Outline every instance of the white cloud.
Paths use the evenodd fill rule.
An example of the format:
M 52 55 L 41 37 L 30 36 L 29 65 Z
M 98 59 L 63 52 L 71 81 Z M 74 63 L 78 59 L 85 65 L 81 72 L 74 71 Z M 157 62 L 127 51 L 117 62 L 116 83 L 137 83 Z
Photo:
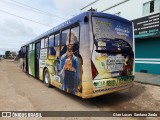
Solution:
M 62 14 L 63 14 L 67 16 L 72 16 L 77 14 L 80 13 L 80 9 L 86 5 L 96 0 L 53 0 L 53 2 L 57 10 L 58 11 Z
M 17 21 L 13 21 L 9 19 L 7 19 L 7 20 L 0 24 L 1 28 L 1 32 L 0 34 L 1 38 L 3 36 L 7 37 L 5 36 L 10 37 L 16 37 L 20 35 L 21 36 L 27 37 L 28 36 L 32 36 L 32 37 L 36 35 L 31 27 L 28 26 L 22 23 Z
M 0 24 L 0 49 L 1 47 L 0 51 L 2 55 L 3 54 L 5 50 L 12 50 L 17 51 L 19 50 L 22 43 L 26 42 L 35 36 L 36 36 L 36 35 L 33 29 L 32 28 L 27 26 L 28 25 L 22 24 L 23 23 L 17 21 L 13 21 L 9 19 L 7 19 L 7 20 L 1 23 Z
M 0 0 L 0 10 L 2 10 L 15 15 L 20 16 L 24 18 L 30 19 L 37 22 L 47 24 L 54 27 L 60 24 L 66 20 L 58 18 L 55 16 L 65 17 L 69 19 L 70 18 L 79 13 L 81 8 L 83 7 L 87 4 L 96 0 L 35 0 L 37 1 L 31 0 L 15 0 L 15 1 L 34 7 L 43 11 L 46 11 L 53 14 L 53 17 L 49 16 L 32 11 L 23 7 L 21 7 L 17 4 L 10 0 Z M 22 19 L 16 17 L 0 11 L 0 54 L 5 54 L 3 53 L 7 50 L 12 50 L 17 51 L 19 50 L 21 45 L 27 42 L 41 34 L 50 29 L 52 29 L 46 26 L 45 26 L 29 21 Z

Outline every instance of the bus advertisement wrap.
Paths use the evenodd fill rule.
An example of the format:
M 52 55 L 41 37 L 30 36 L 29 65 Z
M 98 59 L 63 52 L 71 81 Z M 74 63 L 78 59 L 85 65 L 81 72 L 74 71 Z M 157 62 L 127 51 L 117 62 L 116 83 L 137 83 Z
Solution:
M 133 82 L 134 77 L 133 72 L 134 57 L 133 48 L 133 37 L 132 22 L 122 18 L 116 16 L 103 13 L 93 12 L 85 12 L 69 20 L 71 22 L 65 23 L 46 32 L 27 44 L 21 47 L 21 54 L 23 61 L 23 70 L 27 73 L 43 81 L 47 87 L 54 86 L 68 93 L 79 96 L 83 98 L 89 98 L 117 91 L 131 87 Z
M 122 22 L 106 18 L 92 17 L 93 25 L 93 30 L 95 38 L 94 41 L 94 48 L 92 56 L 93 65 L 94 64 L 97 71 L 97 75 L 94 78 L 93 84 L 94 88 L 94 92 L 97 91 L 101 92 L 102 91 L 108 91 L 115 90 L 120 88 L 116 86 L 121 86 L 125 84 L 131 83 L 133 80 L 133 71 L 134 57 L 132 49 L 133 44 L 133 37 L 132 26 Z M 112 88 L 113 89 L 108 89 L 108 88 Z

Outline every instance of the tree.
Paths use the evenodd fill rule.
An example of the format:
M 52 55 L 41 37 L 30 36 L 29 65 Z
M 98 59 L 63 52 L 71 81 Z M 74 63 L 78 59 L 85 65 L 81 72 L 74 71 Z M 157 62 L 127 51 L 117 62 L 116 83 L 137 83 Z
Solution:
M 8 58 L 10 55 L 10 51 L 5 51 L 5 58 Z

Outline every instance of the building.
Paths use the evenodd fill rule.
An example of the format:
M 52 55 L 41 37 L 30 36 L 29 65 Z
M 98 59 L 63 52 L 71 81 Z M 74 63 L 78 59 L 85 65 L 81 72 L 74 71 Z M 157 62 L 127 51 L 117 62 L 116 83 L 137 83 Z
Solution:
M 4 55 L 0 55 L 0 60 L 3 60 L 5 56 Z
M 135 71 L 138 72 L 144 72 L 154 74 L 160 74 L 160 0 L 110 0 L 95 0 L 95 1 L 85 6 L 81 9 L 81 12 L 86 11 L 92 8 L 97 10 L 99 12 L 103 12 L 113 14 L 120 16 L 129 20 L 132 20 L 134 24 L 135 36 Z
M 17 53 L 16 52 L 12 52 L 11 50 L 9 58 L 14 59 L 17 57 Z

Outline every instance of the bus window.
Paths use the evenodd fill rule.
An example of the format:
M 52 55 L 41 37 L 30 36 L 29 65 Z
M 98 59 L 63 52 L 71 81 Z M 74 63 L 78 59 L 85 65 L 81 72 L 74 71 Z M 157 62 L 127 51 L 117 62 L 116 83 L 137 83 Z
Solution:
M 19 57 L 22 58 L 22 47 L 19 51 Z
M 23 58 L 27 57 L 26 56 L 26 47 L 23 47 Z
M 22 47 L 22 58 L 24 58 L 24 47 Z
M 23 46 L 21 49 L 21 58 L 23 58 Z
M 54 45 L 54 35 L 53 35 L 49 37 L 49 47 L 53 47 Z
M 33 42 L 32 46 L 32 50 L 35 50 L 35 44 Z
M 54 46 L 56 47 L 60 45 L 59 34 L 56 34 L 55 37 L 55 45 Z
M 67 44 L 66 46 L 67 42 L 66 44 L 68 37 L 69 39 L 69 36 L 70 30 L 68 29 L 64 31 L 62 31 L 61 38 L 61 50 L 60 54 L 61 56 L 66 53 L 67 49 Z M 63 46 L 65 47 L 62 47 Z
M 69 44 L 74 44 L 73 49 L 73 51 L 74 55 L 79 56 L 79 26 L 76 27 L 71 29 L 71 32 L 70 36 L 71 38 L 69 42 L 71 43 Z
M 93 30 L 95 39 L 95 43 L 96 47 L 95 50 L 97 50 L 99 52 L 105 52 L 105 50 L 109 51 L 110 52 L 123 52 L 132 50 L 132 40 L 133 36 L 132 31 L 132 25 L 129 25 L 125 23 L 120 22 L 122 21 L 113 20 L 106 18 L 94 17 L 92 18 L 93 24 Z
M 42 39 L 41 42 L 41 49 L 45 48 L 44 47 L 44 39 Z
M 61 41 L 61 46 L 65 46 L 66 44 L 67 39 L 69 36 L 69 31 L 71 30 L 68 29 L 62 32 Z
M 32 51 L 33 47 L 32 49 L 32 44 L 30 44 L 29 47 L 29 51 Z
M 72 31 L 75 35 L 74 38 L 74 41 L 77 45 L 79 42 L 79 26 L 76 27 L 71 29 L 71 33 Z
M 48 38 L 45 38 L 45 46 L 43 47 L 48 48 Z
M 60 54 L 61 56 L 66 53 L 67 49 L 67 45 L 70 44 L 74 45 L 73 46 L 72 50 L 74 55 L 78 56 L 79 54 L 79 26 L 75 27 L 70 30 L 69 29 L 62 32 L 61 41 L 61 50 Z M 63 46 L 65 47 L 62 47 Z
M 49 37 L 49 42 L 48 55 L 48 59 L 55 59 L 53 58 L 56 54 L 56 52 L 54 48 L 54 35 L 53 35 Z

